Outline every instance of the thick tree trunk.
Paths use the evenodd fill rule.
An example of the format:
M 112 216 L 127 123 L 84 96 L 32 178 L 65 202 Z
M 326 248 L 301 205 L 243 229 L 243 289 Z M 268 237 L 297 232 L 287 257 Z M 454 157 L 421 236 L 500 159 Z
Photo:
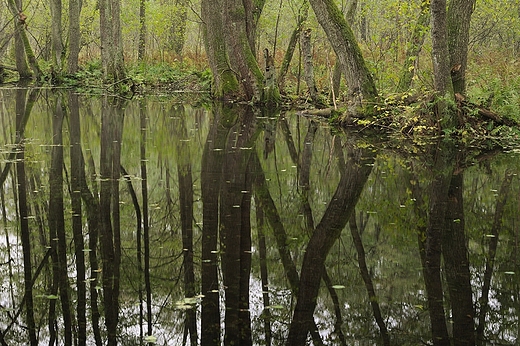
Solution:
M 101 56 L 105 81 L 112 80 L 116 83 L 124 79 L 125 75 L 123 56 L 122 39 L 120 20 L 120 0 L 99 0 L 100 24 L 101 46 Z
M 223 25 L 223 19 L 221 13 L 224 0 L 201 0 L 201 15 L 204 21 L 203 28 L 205 45 L 210 67 L 213 75 L 212 92 L 213 96 L 217 98 L 234 98 L 238 92 L 239 86 L 237 76 L 230 66 L 227 52 L 225 36 Z
M 80 48 L 81 37 L 80 24 L 80 17 L 82 6 L 82 0 L 69 0 L 69 45 L 68 68 L 68 74 L 75 74 L 78 70 L 78 59 Z
M 451 76 L 454 92 L 464 94 L 466 89 L 465 76 L 467 65 L 468 46 L 469 40 L 469 34 L 471 18 L 475 5 L 475 0 L 451 0 L 448 5 L 447 20 L 447 25 L 448 47 L 450 55 Z
M 309 0 L 320 24 L 324 30 L 329 40 L 343 69 L 349 91 L 348 99 L 350 102 L 349 113 L 361 116 L 371 114 L 370 108 L 370 104 L 377 96 L 377 91 L 371 75 L 366 65 L 360 49 L 355 39 L 353 32 L 333 0 Z

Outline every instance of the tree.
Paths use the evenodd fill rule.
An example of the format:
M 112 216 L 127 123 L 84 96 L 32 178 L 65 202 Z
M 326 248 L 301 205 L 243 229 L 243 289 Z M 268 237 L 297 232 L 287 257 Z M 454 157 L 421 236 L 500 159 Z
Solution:
M 255 49 L 256 41 L 256 23 L 260 15 L 264 1 L 258 1 L 248 0 L 244 1 L 232 0 L 213 1 L 203 0 L 201 4 L 202 10 L 201 14 L 205 24 L 204 28 L 206 48 L 214 80 L 213 87 L 213 95 L 220 98 L 238 98 L 243 100 L 259 102 L 277 102 L 277 93 L 265 88 L 277 88 L 276 84 L 268 87 L 264 83 L 264 76 L 257 61 Z
M 111 79 L 116 83 L 124 79 L 125 75 L 123 56 L 122 36 L 120 22 L 120 12 L 121 8 L 120 4 L 120 0 L 99 0 L 100 26 L 101 48 L 101 57 L 103 68 L 103 72 L 105 80 Z
M 69 44 L 68 67 L 68 73 L 73 74 L 78 71 L 78 59 L 80 48 L 81 37 L 80 24 L 80 17 L 82 6 L 82 0 L 69 0 Z
M 50 10 L 52 19 L 51 28 L 52 55 L 53 66 L 56 70 L 60 71 L 62 67 L 62 55 L 63 51 L 62 34 L 62 0 L 50 0 Z M 77 24 L 79 28 L 79 21 Z M 72 21 L 75 18 L 71 18 Z
M 348 96 L 349 105 L 348 113 L 353 114 L 361 116 L 371 114 L 370 106 L 377 96 L 376 86 L 366 65 L 363 56 L 352 31 L 341 12 L 336 5 L 333 0 L 310 0 L 310 3 L 320 24 L 324 30 L 343 70 L 349 91 Z M 347 117 L 343 119 L 348 121 L 348 114 Z

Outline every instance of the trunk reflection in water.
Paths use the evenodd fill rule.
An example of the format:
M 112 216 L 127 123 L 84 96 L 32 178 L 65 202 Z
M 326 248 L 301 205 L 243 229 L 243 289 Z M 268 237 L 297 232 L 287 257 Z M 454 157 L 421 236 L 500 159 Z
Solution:
M 247 107 L 213 104 L 210 110 L 157 98 L 123 101 L 105 97 L 93 98 L 20 89 L 0 90 L 3 156 L 0 174 L 4 228 L 0 242 L 0 270 L 4 292 L 0 314 L 0 344 L 140 345 L 155 342 L 160 345 L 346 345 L 355 344 L 414 345 L 425 343 L 442 345 L 511 344 L 518 342 L 519 232 L 517 172 L 520 160 L 515 152 L 476 156 L 442 142 L 422 147 L 422 156 L 408 156 L 372 146 L 352 134 L 331 134 L 328 126 L 288 113 L 258 112 Z

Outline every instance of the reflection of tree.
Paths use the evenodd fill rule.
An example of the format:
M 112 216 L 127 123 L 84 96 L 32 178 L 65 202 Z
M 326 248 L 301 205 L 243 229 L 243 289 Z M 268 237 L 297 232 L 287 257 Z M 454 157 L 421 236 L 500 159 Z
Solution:
M 49 176 L 49 214 L 48 218 L 49 222 L 50 242 L 52 251 L 51 256 L 53 264 L 53 282 L 51 292 L 52 295 L 57 295 L 58 290 L 60 299 L 63 319 L 63 332 L 65 345 L 72 345 L 72 324 L 67 267 L 67 242 L 65 230 L 63 193 L 63 167 L 64 163 L 63 152 L 63 139 L 62 130 L 63 120 L 62 97 L 58 97 L 55 110 L 53 117 L 53 138 L 51 154 L 51 162 Z M 55 342 L 57 329 L 57 322 L 55 306 L 57 300 L 51 299 L 49 309 L 49 328 L 51 343 Z
M 71 197 L 72 219 L 72 228 L 76 261 L 77 309 L 76 307 L 78 329 L 77 333 L 78 343 L 79 346 L 86 345 L 87 334 L 86 329 L 86 285 L 85 281 L 86 277 L 85 257 L 83 233 L 82 216 L 81 187 L 84 176 L 84 163 L 82 155 L 78 95 L 74 93 L 69 93 L 70 117 L 70 124 L 69 128 L 70 140 L 70 158 L 71 170 L 70 174 L 71 178 Z
M 180 126 L 176 126 L 177 150 L 178 155 L 177 160 L 178 165 L 179 195 L 183 254 L 184 283 L 184 293 L 186 298 L 194 298 L 196 290 L 195 283 L 193 243 L 193 182 L 188 143 L 188 131 L 185 122 L 184 108 L 182 106 L 178 109 L 180 117 Z M 193 346 L 197 344 L 197 340 L 196 309 L 186 309 L 185 327 L 183 343 L 185 345 L 188 333 L 190 337 L 190 344 Z
M 233 126 L 228 137 L 225 151 L 220 198 L 220 237 L 222 249 L 222 261 L 223 283 L 225 287 L 225 298 L 226 304 L 224 345 L 246 345 L 251 344 L 251 333 L 249 303 L 249 281 L 251 266 L 251 225 L 250 221 L 252 181 L 249 162 L 257 134 L 254 115 L 249 109 L 239 109 L 239 121 Z
M 486 322 L 486 316 L 489 309 L 489 294 L 491 287 L 491 279 L 493 274 L 499 238 L 499 232 L 502 227 L 502 220 L 504 215 L 504 211 L 510 188 L 513 176 L 512 172 L 506 171 L 497 199 L 493 223 L 490 234 L 486 266 L 484 273 L 481 297 L 479 299 L 480 310 L 478 318 L 478 325 L 476 329 L 476 339 L 479 343 L 483 343 L 484 339 L 484 330 Z
M 26 90 L 22 89 L 16 89 L 16 123 L 17 127 L 16 140 L 18 144 L 16 158 L 16 175 L 18 183 L 17 189 L 18 193 L 18 204 L 20 223 L 20 231 L 23 255 L 24 273 L 24 282 L 26 317 L 27 329 L 29 336 L 29 341 L 31 346 L 37 346 L 36 329 L 34 315 L 32 276 L 31 253 L 30 231 L 28 221 L 27 194 L 24 156 L 23 131 L 26 121 Z
M 215 104 L 213 108 L 213 120 L 203 152 L 202 157 L 201 180 L 201 196 L 203 203 L 202 260 L 202 293 L 204 297 L 202 301 L 201 328 L 202 332 L 201 341 L 201 346 L 211 346 L 220 344 L 220 320 L 218 271 L 218 248 L 219 192 L 222 179 L 222 169 L 225 143 L 230 129 L 228 125 L 234 123 L 235 117 L 233 113 L 226 112 Z
M 117 333 L 119 302 L 119 292 L 121 249 L 119 199 L 119 190 L 121 142 L 123 121 L 123 109 L 121 104 L 111 102 L 104 96 L 103 105 L 101 132 L 100 177 L 100 201 L 99 205 L 101 254 L 103 262 L 103 296 L 108 345 L 117 345 Z
M 356 250 L 358 258 L 358 263 L 361 275 L 368 293 L 369 299 L 376 322 L 380 330 L 380 332 L 384 345 L 390 345 L 390 340 L 385 322 L 384 322 L 374 287 L 366 262 L 365 252 L 360 232 L 357 225 L 355 211 L 350 218 L 349 223 L 349 227 Z
M 307 246 L 302 265 L 298 298 L 289 332 L 287 345 L 305 345 L 307 335 L 311 328 L 313 320 L 313 314 L 315 308 L 321 280 L 325 269 L 324 264 L 326 257 L 332 246 L 340 235 L 352 213 L 363 188 L 371 172 L 374 155 L 365 150 L 348 147 L 348 160 L 346 164 L 340 166 L 341 179 L 334 194 L 321 220 L 317 226 Z M 335 151 L 340 163 L 344 160 L 340 145 L 335 144 Z

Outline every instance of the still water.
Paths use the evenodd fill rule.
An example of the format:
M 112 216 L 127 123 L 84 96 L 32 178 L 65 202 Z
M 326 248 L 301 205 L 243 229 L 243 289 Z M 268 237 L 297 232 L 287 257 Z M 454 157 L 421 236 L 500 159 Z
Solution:
M 368 138 L 362 133 L 347 133 L 290 112 L 269 112 L 241 106 L 197 104 L 190 100 L 156 96 L 130 100 L 100 96 L 77 95 L 66 91 L 4 89 L 0 91 L 1 148 L 2 158 L 0 169 L 2 231 L 0 237 L 0 341 L 1 345 L 29 344 L 138 345 L 146 343 L 161 345 L 320 345 L 519 344 L 520 270 L 519 156 L 514 150 L 506 152 L 467 151 L 444 141 L 418 147 L 381 136 Z

